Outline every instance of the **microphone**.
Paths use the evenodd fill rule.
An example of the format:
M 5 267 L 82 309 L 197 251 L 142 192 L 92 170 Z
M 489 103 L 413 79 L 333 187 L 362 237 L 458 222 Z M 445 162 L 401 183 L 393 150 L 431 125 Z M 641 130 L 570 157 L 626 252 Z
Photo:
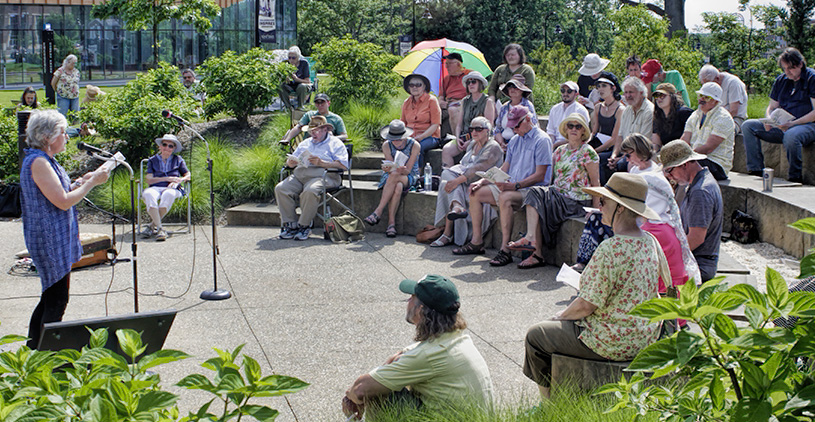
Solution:
M 77 149 L 86 151 L 90 155 L 94 153 L 109 157 L 113 155 L 108 152 L 94 146 L 87 144 L 83 142 L 79 141 L 77 144 Z
M 180 124 L 184 125 L 188 125 L 190 124 L 186 120 L 181 117 L 174 114 L 169 110 L 163 110 L 161 114 L 163 118 L 172 118 L 178 121 Z

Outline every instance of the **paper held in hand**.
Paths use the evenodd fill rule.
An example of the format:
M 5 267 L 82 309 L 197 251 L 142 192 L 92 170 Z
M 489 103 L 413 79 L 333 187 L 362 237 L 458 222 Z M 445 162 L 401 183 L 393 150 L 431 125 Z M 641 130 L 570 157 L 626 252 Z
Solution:
M 769 117 L 758 119 L 762 123 L 768 125 L 774 128 L 776 128 L 783 124 L 791 121 L 796 118 L 791 114 L 785 110 L 780 108 L 776 108 L 770 115 Z
M 390 172 L 399 167 L 406 165 L 409 158 L 408 156 L 400 151 L 396 151 L 396 153 L 394 157 L 394 161 L 386 160 L 382 160 L 382 166 L 385 171 Z
M 579 286 L 581 274 L 576 271 L 569 266 L 564 263 L 561 267 L 556 277 L 556 281 L 560 282 L 574 288 L 575 290 L 580 291 Z
M 481 177 L 493 183 L 503 183 L 509 181 L 510 176 L 498 167 L 493 167 L 485 171 L 477 171 L 476 175 Z
M 292 154 L 287 154 L 287 159 L 292 160 L 297 162 L 297 167 L 303 166 L 304 167 L 309 167 L 309 160 L 313 155 L 308 150 L 304 150 L 298 157 Z
M 117 166 L 121 163 L 125 162 L 125 158 L 121 152 L 117 152 L 113 155 L 113 159 L 107 160 L 96 170 L 98 171 L 102 170 L 109 173 L 111 171 Z

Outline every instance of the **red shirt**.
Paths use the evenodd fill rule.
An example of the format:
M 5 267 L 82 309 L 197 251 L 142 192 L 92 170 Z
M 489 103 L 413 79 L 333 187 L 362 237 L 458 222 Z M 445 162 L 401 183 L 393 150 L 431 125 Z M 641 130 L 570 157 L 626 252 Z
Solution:
M 443 78 L 440 96 L 449 100 L 459 100 L 464 98 L 468 93 L 462 82 L 463 77 L 471 71 L 464 69 L 462 73 L 456 76 L 448 75 Z
M 414 137 L 420 141 L 419 136 L 429 128 L 433 123 L 438 125 L 435 131 L 431 136 L 438 138 L 440 137 L 441 111 L 437 98 L 431 94 L 425 93 L 416 101 L 413 96 L 409 96 L 404 102 L 402 106 L 400 119 L 404 122 L 406 126 L 414 130 Z

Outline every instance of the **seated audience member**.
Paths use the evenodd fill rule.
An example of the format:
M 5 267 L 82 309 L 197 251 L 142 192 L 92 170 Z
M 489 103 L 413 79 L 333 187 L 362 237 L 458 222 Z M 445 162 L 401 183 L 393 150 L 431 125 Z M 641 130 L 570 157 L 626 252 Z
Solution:
M 523 373 L 537 383 L 542 397 L 549 398 L 552 367 L 552 355 L 556 353 L 590 360 L 609 361 L 624 361 L 633 359 L 638 352 L 659 339 L 660 323 L 650 323 L 647 318 L 633 316 L 628 313 L 638 305 L 658 296 L 658 276 L 667 272 L 661 250 L 653 236 L 641 230 L 637 224 L 637 217 L 656 218 L 656 214 L 646 204 L 647 184 L 641 176 L 619 172 L 612 176 L 605 188 L 586 188 L 585 192 L 595 197 L 601 207 L 604 223 L 613 227 L 615 236 L 600 245 L 580 278 L 580 291 L 577 298 L 567 307 L 553 315 L 550 319 L 530 327 L 525 338 L 525 358 Z
M 509 141 L 515 134 L 514 128 L 508 125 L 509 112 L 513 107 L 522 106 L 528 109 L 532 116 L 534 126 L 538 128 L 538 120 L 533 103 L 530 98 L 532 90 L 516 79 L 511 79 L 501 87 L 501 92 L 505 93 L 508 99 L 501 107 L 495 122 L 495 127 L 493 131 L 495 139 L 505 150 Z
M 653 133 L 654 104 L 647 99 L 647 88 L 641 79 L 628 77 L 623 83 L 623 90 L 626 101 L 626 107 L 620 118 L 620 126 L 617 141 L 609 158 L 606 165 L 600 165 L 600 180 L 607 180 L 614 171 L 626 171 L 627 163 L 619 152 L 620 142 L 631 134 L 638 133 L 646 135 Z
M 661 148 L 663 144 L 676 139 L 680 139 L 685 130 L 685 125 L 694 110 L 683 105 L 680 98 L 672 84 L 666 83 L 662 83 L 657 87 L 652 96 L 655 105 L 653 119 L 653 131 L 651 135 L 651 141 L 657 149 Z
M 721 72 L 714 66 L 707 64 L 702 67 L 699 72 L 699 82 L 703 85 L 708 82 L 714 82 L 722 87 L 722 93 L 721 106 L 728 111 L 733 119 L 736 126 L 736 134 L 740 133 L 740 127 L 747 118 L 748 96 L 745 84 L 735 75 L 725 72 Z
M 21 96 L 19 104 L 16 106 L 19 108 L 24 107 L 28 107 L 34 109 L 38 108 L 37 95 L 36 90 L 30 86 L 25 88 Z
M 662 171 L 662 167 L 655 162 L 652 143 L 642 134 L 632 134 L 621 143 L 621 151 L 626 155 L 631 166 L 629 173 L 642 175 L 648 185 L 648 194 L 645 203 L 659 216 L 659 220 L 653 219 L 645 221 L 639 226 L 644 230 L 654 235 L 658 241 L 667 259 L 673 286 L 683 285 L 690 277 L 699 282 L 700 278 L 698 266 L 689 247 L 682 223 L 678 205 L 674 198 L 674 191 Z M 581 272 L 590 260 L 599 244 L 614 234 L 612 228 L 602 223 L 602 214 L 596 211 L 589 216 L 580 241 L 577 256 L 577 262 L 572 268 Z M 665 280 L 660 280 L 660 293 L 666 293 Z
M 292 93 L 296 93 L 298 104 L 298 108 L 303 108 L 308 99 L 312 87 L 310 77 L 309 63 L 301 54 L 299 47 L 293 45 L 288 51 L 287 55 L 288 63 L 297 68 L 296 72 L 288 76 L 287 81 L 282 84 L 279 88 L 279 96 L 284 105 L 287 109 L 291 109 L 292 105 L 289 96 Z
M 510 176 L 508 181 L 492 183 L 485 178 L 471 184 L 469 190 L 469 213 L 472 219 L 472 239 L 462 247 L 452 251 L 455 255 L 485 254 L 482 226 L 485 217 L 482 213 L 483 204 L 498 205 L 502 234 L 501 249 L 496 257 L 489 264 L 493 266 L 503 266 L 513 262 L 508 247 L 513 225 L 513 213 L 522 206 L 526 190 L 531 186 L 548 185 L 552 177 L 552 154 L 551 141 L 545 133 L 537 126 L 530 110 L 523 106 L 514 106 L 508 112 L 507 127 L 512 127 L 516 134 L 507 145 L 506 158 L 500 169 Z
M 288 158 L 286 164 L 290 168 L 294 168 L 291 175 L 278 183 L 275 187 L 275 198 L 279 208 L 282 226 L 279 238 L 284 239 L 306 240 L 310 233 L 313 220 L 317 213 L 320 202 L 320 197 L 324 189 L 339 186 L 341 182 L 341 174 L 332 172 L 327 175 L 325 185 L 323 183 L 323 175 L 326 169 L 336 169 L 347 170 L 349 158 L 346 147 L 339 138 L 332 135 L 333 127 L 323 116 L 317 115 L 312 118 L 308 127 L 308 133 L 312 136 L 303 140 L 291 155 L 302 157 L 306 151 L 309 155 L 308 162 L 301 164 L 296 160 Z M 296 213 L 298 201 L 301 209 L 299 219 Z
M 406 162 L 403 166 L 393 165 L 387 168 L 383 162 L 382 168 L 383 172 L 380 180 L 378 189 L 382 189 L 381 199 L 377 207 L 364 221 L 371 226 L 378 224 L 385 207 L 388 207 L 388 226 L 385 233 L 387 237 L 395 237 L 397 233 L 395 225 L 396 214 L 403 194 L 416 185 L 419 178 L 419 167 L 418 160 L 421 148 L 418 142 L 411 137 L 413 130 L 406 128 L 404 123 L 400 120 L 392 120 L 388 127 L 382 129 L 381 134 L 382 138 L 386 140 L 381 147 L 386 161 L 396 162 L 397 152 L 401 153 Z
M 402 105 L 400 120 L 404 122 L 407 127 L 413 130 L 414 138 L 420 143 L 421 149 L 418 164 L 420 168 L 424 168 L 425 158 L 427 151 L 438 147 L 440 139 L 441 111 L 438 100 L 435 96 L 430 93 L 430 82 L 425 76 L 418 74 L 410 74 L 403 80 L 403 87 L 409 96 Z
M 468 94 L 461 102 L 461 111 L 462 117 L 460 122 L 454 129 L 455 141 L 444 145 L 442 153 L 442 159 L 443 167 L 447 168 L 453 165 L 455 157 L 466 149 L 471 139 L 469 129 L 470 122 L 476 117 L 482 116 L 486 118 L 491 128 L 495 118 L 496 111 L 494 101 L 482 92 L 488 83 L 479 71 L 472 71 L 463 77 L 463 82 L 467 89 Z
M 556 104 L 550 109 L 549 118 L 546 131 L 553 143 L 554 149 L 566 143 L 566 137 L 561 134 L 558 129 L 562 120 L 573 113 L 577 113 L 583 116 L 586 121 L 589 121 L 589 111 L 575 99 L 579 96 L 577 83 L 571 81 L 567 81 L 560 84 L 561 102 Z
M 642 78 L 642 64 L 640 60 L 636 55 L 632 55 L 626 59 L 626 64 L 627 76 L 631 77 Z
M 502 105 L 509 99 L 508 96 L 501 87 L 508 82 L 513 79 L 521 78 L 520 82 L 531 90 L 534 86 L 535 80 L 535 72 L 531 66 L 525 63 L 526 59 L 523 48 L 518 44 L 512 43 L 505 47 L 502 55 L 503 63 L 496 68 L 491 78 L 488 90 L 488 95 L 496 104 L 496 106 Z
M 344 414 L 361 421 L 367 410 L 369 419 L 378 405 L 401 404 L 416 408 L 440 409 L 462 403 L 466 405 L 475 405 L 486 411 L 492 409 L 494 390 L 488 366 L 471 339 L 464 331 L 467 325 L 460 312 L 460 297 L 454 284 L 448 279 L 439 275 L 428 274 L 418 281 L 404 280 L 399 285 L 400 291 L 411 296 L 407 303 L 406 321 L 416 326 L 415 342 L 387 359 L 384 364 L 357 378 L 341 402 Z
M 196 79 L 196 74 L 192 69 L 188 68 L 182 71 L 182 82 L 187 91 L 191 97 L 202 104 L 203 104 L 205 97 L 200 81 Z
M 463 58 L 461 54 L 453 52 L 443 57 L 447 75 L 443 77 L 438 100 L 442 111 L 442 121 L 449 118 L 449 126 L 451 131 L 455 131 L 455 129 L 461 122 L 462 114 L 461 101 L 468 93 L 463 81 L 463 77 L 467 75 L 470 71 L 462 66 Z
M 342 117 L 328 110 L 331 103 L 328 95 L 324 93 L 320 93 L 315 96 L 314 104 L 317 110 L 313 110 L 306 112 L 295 126 L 286 133 L 280 143 L 287 144 L 294 138 L 302 132 L 302 128 L 308 126 L 313 117 L 319 115 L 325 118 L 327 122 L 333 126 L 332 134 L 344 142 L 347 141 L 347 137 L 346 128 Z
M 806 66 L 805 58 L 797 49 L 789 47 L 778 57 L 778 63 L 784 72 L 774 80 L 770 94 L 770 101 L 766 111 L 766 117 L 770 118 L 773 113 L 780 109 L 792 115 L 794 119 L 774 127 L 767 125 L 756 119 L 747 120 L 742 126 L 748 173 L 761 176 L 764 163 L 761 140 L 772 143 L 783 143 L 789 165 L 788 181 L 803 183 L 802 162 L 802 147 L 812 144 L 815 139 L 815 70 Z
M 87 85 L 85 95 L 81 102 L 83 107 L 87 104 L 98 100 L 100 96 L 106 95 L 106 93 L 98 87 L 93 85 Z
M 690 144 L 695 152 L 707 155 L 707 159 L 700 160 L 699 164 L 710 169 L 711 175 L 717 180 L 727 180 L 729 171 L 732 167 L 735 132 L 733 119 L 727 111 L 721 105 L 722 88 L 714 82 L 707 82 L 697 91 L 698 99 L 698 109 L 691 115 L 686 123 L 684 132 L 681 139 Z
M 473 119 L 469 125 L 469 132 L 472 136 L 472 141 L 468 144 L 466 152 L 459 164 L 443 170 L 437 198 L 435 217 L 434 222 L 436 226 L 444 225 L 444 232 L 437 240 L 430 244 L 431 247 L 440 247 L 453 243 L 463 246 L 470 234 L 468 227 L 470 222 L 468 210 L 469 205 L 467 192 L 470 184 L 479 178 L 475 173 L 479 171 L 486 171 L 493 167 L 500 167 L 503 163 L 503 151 L 500 146 L 491 136 L 491 126 L 487 118 L 480 116 Z M 486 218 L 482 219 L 482 231 L 487 228 L 492 218 Z M 488 204 L 481 208 L 485 214 L 494 212 Z
M 602 175 L 610 173 L 602 171 L 603 166 L 607 168 L 608 160 L 611 156 L 614 148 L 619 142 L 618 138 L 620 129 L 621 118 L 625 108 L 616 93 L 616 86 L 609 79 L 601 78 L 597 81 L 595 90 L 600 94 L 602 100 L 595 109 L 591 116 L 590 124 L 591 126 L 591 136 L 589 144 L 598 153 L 601 178 L 602 183 Z
M 685 195 L 680 205 L 681 220 L 686 233 L 689 246 L 698 264 L 701 275 L 701 282 L 705 282 L 716 276 L 723 221 L 723 204 L 720 188 L 708 169 L 700 165 L 699 160 L 704 160 L 706 156 L 693 151 L 687 143 L 681 140 L 675 140 L 665 145 L 660 152 L 664 173 L 668 179 L 676 181 L 681 187 L 685 187 Z
M 147 169 L 144 182 L 150 186 L 142 191 L 142 198 L 145 203 L 147 212 L 151 219 L 151 223 L 142 233 L 142 237 L 146 238 L 155 237 L 156 241 L 165 241 L 168 235 L 162 226 L 162 220 L 170 209 L 175 200 L 184 195 L 183 184 L 191 179 L 191 175 L 183 158 L 178 154 L 182 149 L 182 145 L 175 135 L 167 134 L 154 140 L 159 148 L 159 152 L 148 160 Z
M 581 67 L 578 71 L 579 75 L 577 82 L 579 89 L 579 96 L 576 101 L 583 105 L 589 110 L 593 110 L 596 105 L 600 100 L 599 93 L 595 91 L 595 84 L 600 78 L 604 78 L 613 82 L 616 88 L 620 86 L 617 77 L 611 72 L 604 70 L 610 61 L 602 58 L 594 52 L 585 56 Z
M 568 142 L 557 149 L 553 155 L 553 176 L 551 186 L 537 186 L 530 188 L 524 197 L 523 203 L 526 207 L 527 236 L 509 244 L 508 249 L 519 249 L 534 250 L 533 254 L 517 265 L 519 269 L 535 268 L 545 265 L 542 251 L 545 246 L 551 246 L 561 224 L 568 218 L 586 214 L 582 207 L 591 206 L 599 208 L 598 198 L 593 198 L 582 189 L 590 186 L 599 187 L 598 155 L 587 143 L 590 133 L 587 122 L 582 115 L 576 113 L 569 116 L 561 122 L 560 132 L 567 137 Z
M 658 59 L 650 59 L 643 64 L 642 69 L 642 81 L 648 85 L 649 92 L 654 92 L 657 88 L 658 84 L 665 82 L 670 83 L 675 87 L 678 93 L 682 97 L 684 105 L 690 105 L 690 98 L 682 75 L 676 70 L 665 71 Z

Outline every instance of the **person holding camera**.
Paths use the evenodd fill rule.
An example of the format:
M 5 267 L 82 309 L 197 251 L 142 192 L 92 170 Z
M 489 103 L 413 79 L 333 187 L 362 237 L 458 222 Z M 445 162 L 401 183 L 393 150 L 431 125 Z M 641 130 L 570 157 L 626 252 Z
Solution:
M 483 93 L 487 85 L 487 81 L 479 71 L 472 71 L 463 77 L 463 82 L 466 87 L 468 95 L 461 100 L 461 111 L 462 117 L 459 123 L 454 129 L 454 134 L 456 138 L 455 142 L 449 142 L 443 147 L 442 154 L 442 164 L 444 168 L 452 167 L 455 163 L 455 157 L 467 149 L 472 137 L 470 131 L 470 124 L 475 117 L 484 116 L 491 126 L 495 119 L 495 105 L 493 100 Z

